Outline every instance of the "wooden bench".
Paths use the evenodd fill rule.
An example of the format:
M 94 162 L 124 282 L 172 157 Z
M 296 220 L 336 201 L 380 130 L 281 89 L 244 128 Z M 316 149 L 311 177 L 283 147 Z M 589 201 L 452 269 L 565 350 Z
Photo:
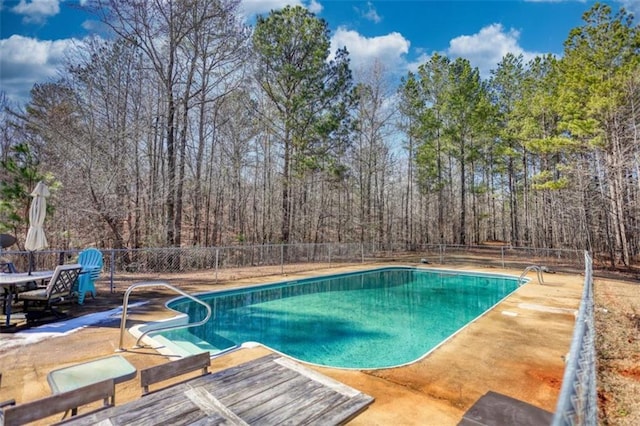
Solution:
M 98 401 L 103 400 L 103 406 L 86 413 L 87 415 L 114 405 L 115 393 L 115 384 L 113 379 L 102 381 L 70 391 L 56 394 L 37 400 L 4 408 L 2 415 L 5 426 L 18 426 L 46 418 L 59 413 L 65 413 L 72 410 L 72 416 L 76 413 L 78 407 Z
M 160 382 L 197 370 L 202 370 L 202 376 L 209 373 L 208 369 L 211 361 L 209 352 L 203 352 L 198 354 L 189 356 L 170 362 L 145 369 L 140 371 L 140 378 L 143 396 L 148 394 L 150 385 Z

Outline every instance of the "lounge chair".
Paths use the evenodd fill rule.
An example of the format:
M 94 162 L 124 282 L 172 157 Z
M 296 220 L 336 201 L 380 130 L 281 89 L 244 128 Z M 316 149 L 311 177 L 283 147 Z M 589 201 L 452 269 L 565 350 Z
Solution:
M 78 303 L 83 304 L 86 293 L 90 291 L 93 299 L 96 295 L 95 282 L 99 277 L 102 271 L 103 265 L 103 256 L 101 252 L 94 248 L 89 248 L 82 251 L 79 256 L 77 261 L 82 267 L 82 272 L 78 280 L 78 283 L 76 291 L 78 296 Z
M 6 403 L 7 405 L 0 413 L 0 424 L 7 426 L 15 426 L 22 425 L 49 417 L 59 413 L 66 413 L 71 411 L 73 417 L 77 412 L 77 408 L 83 405 L 89 404 L 102 399 L 104 404 L 100 407 L 75 418 L 84 416 L 114 405 L 115 391 L 114 379 L 109 379 L 66 392 L 55 394 L 38 400 L 16 405 L 15 401 L 11 400 Z
M 203 352 L 198 354 L 189 356 L 163 364 L 151 367 L 140 371 L 140 378 L 143 396 L 149 394 L 149 386 L 153 384 L 167 380 L 197 370 L 201 370 L 202 375 L 209 374 L 208 369 L 210 365 L 210 352 Z
M 64 317 L 64 314 L 54 309 L 54 305 L 58 303 L 72 298 L 72 292 L 82 268 L 80 264 L 58 265 L 46 287 L 19 293 L 18 298 L 24 302 L 24 310 L 27 322 L 31 322 L 38 317 L 39 312 L 35 310 L 31 311 L 32 305 L 42 305 L 43 309 L 39 310 L 44 313 L 49 312 L 53 314 L 57 317 Z

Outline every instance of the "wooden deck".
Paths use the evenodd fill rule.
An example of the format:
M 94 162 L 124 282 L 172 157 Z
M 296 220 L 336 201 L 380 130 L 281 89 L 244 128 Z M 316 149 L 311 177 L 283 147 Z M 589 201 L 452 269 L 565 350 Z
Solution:
M 73 418 L 64 424 L 85 425 L 150 425 L 161 424 L 184 425 L 194 424 L 273 425 L 289 424 L 294 425 L 325 425 L 342 424 L 353 418 L 373 402 L 373 398 L 279 355 L 269 355 L 219 372 L 198 377 L 152 393 L 137 400 L 83 416 Z

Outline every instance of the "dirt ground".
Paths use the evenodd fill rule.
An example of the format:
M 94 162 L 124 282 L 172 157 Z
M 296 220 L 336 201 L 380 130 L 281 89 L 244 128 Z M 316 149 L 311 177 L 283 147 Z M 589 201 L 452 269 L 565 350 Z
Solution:
M 599 279 L 595 270 L 595 295 L 596 343 L 598 363 L 598 388 L 600 425 L 640 425 L 640 283 L 636 281 L 615 281 L 607 279 Z
M 598 369 L 599 425 L 640 425 L 640 283 L 635 279 L 613 279 L 609 273 L 594 271 L 596 307 L 595 312 L 597 336 L 596 340 Z M 108 283 L 100 283 L 99 297 L 94 300 L 90 299 L 83 306 L 73 305 L 68 314 L 74 317 L 122 306 L 124 290 L 128 287 L 128 282 L 118 282 L 115 291 L 110 293 Z M 130 303 L 145 300 L 152 300 L 152 306 L 161 305 L 174 295 L 163 290 L 145 288 L 131 294 Z M 180 288 L 188 292 L 203 289 L 198 284 L 202 283 L 202 278 L 196 274 L 186 277 L 182 274 L 174 279 L 180 280 Z M 221 276 L 217 284 L 211 285 L 211 291 L 232 285 L 232 281 L 245 277 L 240 273 L 234 272 L 227 276 Z M 129 277 L 131 281 L 139 281 L 141 277 Z M 171 283 L 171 277 L 162 277 Z M 236 285 L 243 285 L 240 280 Z M 24 324 L 17 329 L 24 329 Z

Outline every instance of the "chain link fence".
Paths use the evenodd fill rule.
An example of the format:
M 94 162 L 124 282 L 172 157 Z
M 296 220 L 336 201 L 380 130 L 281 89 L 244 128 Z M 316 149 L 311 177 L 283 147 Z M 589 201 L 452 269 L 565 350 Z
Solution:
M 583 266 L 584 259 L 581 251 L 573 250 L 486 245 L 472 246 L 436 244 L 411 247 L 400 245 L 381 246 L 373 244 L 349 243 L 325 243 L 321 244 L 275 244 L 216 247 L 154 248 L 128 249 L 102 249 L 104 264 L 101 282 L 107 283 L 112 292 L 119 288 L 123 290 L 134 280 L 162 279 L 170 274 L 198 273 L 203 280 L 216 282 L 220 279 L 233 279 L 302 272 L 320 268 L 340 265 L 385 262 L 401 262 L 449 265 L 477 265 L 500 268 L 523 269 L 532 264 L 547 266 L 548 270 L 578 272 Z M 17 251 L 3 251 L 0 256 L 12 261 L 19 270 L 27 271 L 30 258 L 35 270 L 52 269 L 58 264 L 74 262 L 81 250 L 75 249 L 66 251 L 50 250 L 33 252 Z
M 474 246 L 442 244 L 443 245 L 425 245 L 417 248 L 416 251 L 425 255 L 426 260 L 433 263 L 462 265 L 467 264 L 478 264 L 496 267 L 522 269 L 533 264 L 546 266 L 556 271 L 565 271 L 572 272 L 582 268 L 584 259 L 580 250 L 522 247 L 517 247 L 501 245 L 482 245 Z
M 596 370 L 595 328 L 592 259 L 585 251 L 585 277 L 583 293 L 569 354 L 565 368 L 561 391 L 552 424 L 556 426 L 573 425 L 596 425 L 598 417 Z

